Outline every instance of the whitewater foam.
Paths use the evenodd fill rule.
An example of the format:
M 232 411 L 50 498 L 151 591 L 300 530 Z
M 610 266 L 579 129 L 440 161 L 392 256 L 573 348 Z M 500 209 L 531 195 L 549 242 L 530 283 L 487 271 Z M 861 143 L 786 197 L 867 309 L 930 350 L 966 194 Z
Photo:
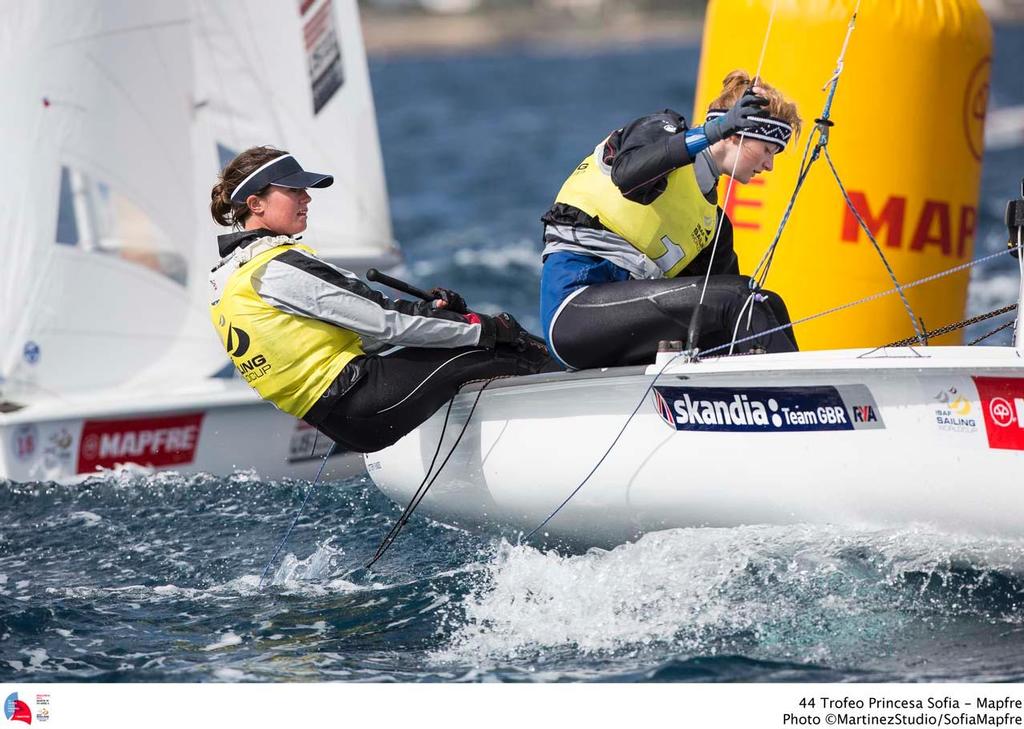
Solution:
M 920 528 L 897 531 L 861 531 L 809 526 L 725 529 L 681 529 L 655 533 L 609 551 L 595 549 L 581 555 L 566 556 L 502 542 L 492 560 L 482 568 L 476 587 L 448 615 L 454 628 L 447 646 L 432 657 L 440 661 L 465 661 L 485 655 L 494 659 L 541 658 L 545 653 L 569 650 L 592 654 L 633 654 L 654 646 L 667 646 L 679 654 L 714 655 L 733 652 L 757 658 L 827 662 L 876 655 L 890 649 L 892 639 L 910 622 L 971 612 L 1011 624 L 1019 613 L 1013 600 L 991 607 L 992 576 L 1019 581 L 1024 574 L 1024 541 L 974 538 L 944 534 Z

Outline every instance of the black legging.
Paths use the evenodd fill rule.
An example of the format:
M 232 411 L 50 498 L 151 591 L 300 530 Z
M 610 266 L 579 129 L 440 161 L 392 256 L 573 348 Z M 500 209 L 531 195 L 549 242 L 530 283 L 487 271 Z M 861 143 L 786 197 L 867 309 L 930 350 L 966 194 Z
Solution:
M 532 346 L 522 353 L 505 346 L 494 350 L 471 347 L 450 349 L 403 348 L 384 356 L 368 355 L 358 363 L 364 371 L 359 381 L 339 399 L 320 421 L 311 423 L 341 447 L 358 452 L 374 452 L 393 444 L 427 419 L 457 393 L 461 385 L 469 381 L 511 375 L 525 375 L 556 368 L 544 349 Z
M 686 340 L 692 312 L 700 299 L 704 277 L 686 277 L 671 279 L 636 280 L 590 285 L 573 297 L 558 313 L 551 327 L 551 340 L 556 356 L 574 369 L 654 363 L 659 340 Z M 697 344 L 702 351 L 731 342 L 738 318 L 750 293 L 747 276 L 715 275 L 710 278 L 701 311 L 701 335 Z M 743 313 L 737 337 L 741 339 L 754 333 L 764 332 L 790 321 L 784 302 L 776 293 L 760 291 L 768 299 L 754 303 L 750 330 L 745 326 L 749 310 Z M 789 352 L 798 349 L 792 328 L 737 345 L 736 351 L 743 353 L 758 345 L 769 352 Z

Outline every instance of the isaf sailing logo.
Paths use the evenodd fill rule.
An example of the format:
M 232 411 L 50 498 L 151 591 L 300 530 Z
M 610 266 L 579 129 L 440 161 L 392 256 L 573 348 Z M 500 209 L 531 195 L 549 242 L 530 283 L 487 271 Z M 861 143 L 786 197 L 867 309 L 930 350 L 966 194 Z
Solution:
M 824 386 L 761 388 L 720 388 L 655 386 L 654 403 L 657 412 L 666 423 L 677 430 L 753 432 L 815 431 L 885 429 L 878 407 L 868 388 L 862 385 Z
M 226 342 L 226 349 L 229 355 L 236 360 L 236 367 L 241 376 L 250 384 L 262 377 L 272 368 L 263 354 L 258 354 L 249 359 L 239 362 L 247 353 L 251 344 L 251 338 L 247 332 L 238 327 L 228 323 L 228 332 Z
M 933 397 L 940 405 L 935 411 L 936 422 L 940 430 L 951 432 L 966 433 L 976 432 L 978 428 L 977 418 L 972 415 L 972 403 L 960 393 L 956 386 L 941 391 Z

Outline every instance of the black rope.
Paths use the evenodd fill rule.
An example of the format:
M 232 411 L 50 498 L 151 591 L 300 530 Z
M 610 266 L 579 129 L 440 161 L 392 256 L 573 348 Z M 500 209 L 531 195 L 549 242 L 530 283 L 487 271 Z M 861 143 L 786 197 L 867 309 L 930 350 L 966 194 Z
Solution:
M 882 348 L 905 347 L 921 341 L 919 337 L 923 337 L 925 340 L 940 336 L 988 319 L 1013 311 L 1018 307 L 1016 303 L 993 311 L 953 323 L 932 331 L 928 331 L 918 336 L 906 338 L 880 347 Z M 1015 323 L 1011 321 L 995 330 L 971 342 L 966 346 L 972 346 Z
M 1004 330 L 1012 326 L 1016 323 L 1016 320 L 1012 320 L 1001 325 L 995 329 L 975 339 L 968 343 L 968 346 L 973 346 Z
M 496 377 L 487 380 L 482 384 L 478 392 L 464 424 L 447 455 L 431 478 L 430 473 L 441 447 L 445 430 L 454 401 L 455 396 L 450 400 L 436 451 L 424 479 L 403 511 L 399 518 L 379 545 L 374 555 L 364 567 L 368 569 L 382 558 L 395 541 L 457 448 L 471 420 L 476 408 L 485 389 L 494 381 L 502 378 Z

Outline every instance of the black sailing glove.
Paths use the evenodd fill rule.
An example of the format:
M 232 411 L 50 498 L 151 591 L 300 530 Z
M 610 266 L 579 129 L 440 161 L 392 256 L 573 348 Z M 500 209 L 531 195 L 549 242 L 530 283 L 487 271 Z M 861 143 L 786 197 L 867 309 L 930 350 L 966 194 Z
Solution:
M 475 323 L 480 323 L 481 327 L 479 346 L 489 348 L 494 348 L 499 345 L 508 345 L 522 352 L 531 342 L 531 337 L 509 313 L 503 312 L 494 316 L 478 314 L 471 314 L 466 318 Z
M 704 131 L 709 143 L 713 144 L 741 131 L 754 127 L 758 124 L 757 117 L 769 102 L 766 98 L 747 90 L 732 108 L 723 115 L 708 122 L 704 125 Z
M 444 306 L 440 308 L 459 314 L 465 314 L 470 313 L 464 298 L 455 291 L 441 287 L 435 287 L 428 293 L 436 300 L 444 301 Z

